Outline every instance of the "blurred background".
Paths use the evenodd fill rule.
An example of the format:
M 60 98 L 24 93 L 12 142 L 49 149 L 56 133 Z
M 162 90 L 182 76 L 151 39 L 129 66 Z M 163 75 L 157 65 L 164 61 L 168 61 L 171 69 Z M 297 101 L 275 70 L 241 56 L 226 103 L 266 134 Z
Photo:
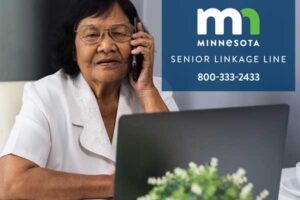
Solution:
M 66 9 L 71 0 L 53 0 L 49 1 L 43 0 L 28 0 L 24 1 L 16 0 L 0 0 L 0 82 L 13 81 L 36 80 L 44 76 L 56 72 L 51 68 L 49 58 L 52 37 L 60 22 Z M 295 165 L 300 159 L 300 94 L 299 90 L 300 80 L 299 74 L 300 62 L 300 36 L 300 2 L 296 0 L 296 91 L 294 92 L 175 92 L 174 96 L 180 110 L 184 110 L 225 107 L 269 104 L 286 103 L 290 105 L 290 115 L 285 156 L 285 167 L 290 167 Z M 143 21 L 150 32 L 156 39 L 155 75 L 161 76 L 161 0 L 132 0 L 136 6 Z

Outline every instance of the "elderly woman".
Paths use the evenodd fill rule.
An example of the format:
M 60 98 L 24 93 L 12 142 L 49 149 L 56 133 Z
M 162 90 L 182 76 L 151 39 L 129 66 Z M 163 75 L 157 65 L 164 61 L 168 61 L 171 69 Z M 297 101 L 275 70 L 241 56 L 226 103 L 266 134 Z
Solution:
M 2 199 L 74 199 L 109 198 L 113 196 L 114 175 L 118 120 L 121 115 L 142 112 L 165 112 L 178 109 L 170 93 L 159 92 L 160 80 L 153 77 L 154 38 L 144 31 L 141 22 L 137 26 L 138 32 L 133 34 L 133 23 L 137 13 L 132 3 L 128 0 L 77 0 L 73 7 L 71 14 L 64 24 L 61 39 L 56 48 L 55 62 L 64 69 L 33 83 L 27 83 L 24 89 L 23 105 L 0 159 L 0 194 Z M 142 70 L 137 82 L 133 81 L 131 69 L 132 55 L 143 55 Z

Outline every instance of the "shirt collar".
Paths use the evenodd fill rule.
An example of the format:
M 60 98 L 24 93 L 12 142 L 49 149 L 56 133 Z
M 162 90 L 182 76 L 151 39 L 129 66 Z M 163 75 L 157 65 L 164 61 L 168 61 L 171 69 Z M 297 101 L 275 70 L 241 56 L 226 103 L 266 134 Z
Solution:
M 118 107 L 113 139 L 112 144 L 110 141 L 95 97 L 90 87 L 82 75 L 80 73 L 77 77 L 72 79 L 71 84 L 72 92 L 72 96 L 69 102 L 71 117 L 72 124 L 83 128 L 82 132 L 80 136 L 80 143 L 82 147 L 91 152 L 105 157 L 115 162 L 116 158 L 116 152 L 118 128 L 118 121 L 121 116 L 125 114 L 131 114 L 135 112 L 139 112 L 141 110 L 139 102 L 126 78 L 123 82 L 122 81 L 120 92 Z

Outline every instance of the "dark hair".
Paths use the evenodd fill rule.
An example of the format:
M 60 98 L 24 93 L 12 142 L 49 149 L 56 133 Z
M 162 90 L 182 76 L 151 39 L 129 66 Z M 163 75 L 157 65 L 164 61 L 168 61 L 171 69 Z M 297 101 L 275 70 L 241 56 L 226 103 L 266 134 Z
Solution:
M 93 16 L 98 17 L 109 13 L 115 3 L 118 3 L 122 10 L 128 18 L 132 25 L 135 17 L 139 18 L 135 7 L 130 0 L 75 0 L 73 4 L 70 8 L 61 27 L 57 33 L 55 37 L 53 47 L 51 61 L 52 59 L 52 65 L 56 68 L 62 68 L 65 73 L 73 76 L 77 76 L 80 71 L 79 67 L 74 57 L 75 49 L 75 33 L 74 31 L 79 22 L 83 19 L 87 17 Z

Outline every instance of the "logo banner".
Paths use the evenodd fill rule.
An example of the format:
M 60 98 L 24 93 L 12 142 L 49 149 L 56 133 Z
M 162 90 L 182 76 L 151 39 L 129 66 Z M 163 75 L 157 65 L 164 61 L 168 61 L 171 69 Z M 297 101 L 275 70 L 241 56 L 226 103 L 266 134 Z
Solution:
M 168 91 L 295 91 L 295 0 L 286 1 L 280 0 L 265 1 L 254 0 L 162 0 L 162 8 L 163 20 L 162 24 L 163 48 L 162 62 L 163 90 Z

